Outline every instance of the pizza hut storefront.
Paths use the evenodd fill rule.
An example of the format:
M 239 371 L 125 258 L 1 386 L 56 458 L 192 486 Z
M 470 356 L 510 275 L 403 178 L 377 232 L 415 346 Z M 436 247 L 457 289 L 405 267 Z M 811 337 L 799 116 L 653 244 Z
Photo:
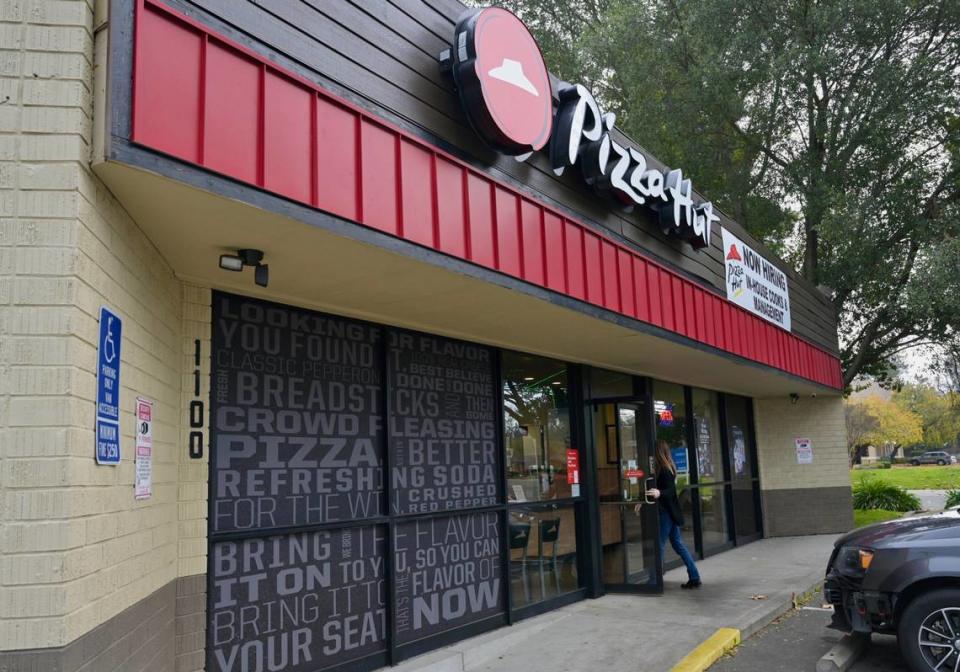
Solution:
M 849 527 L 849 482 L 833 474 L 845 457 L 835 312 L 828 300 L 696 191 L 681 166 L 669 169 L 622 134 L 587 88 L 551 77 L 533 38 L 515 16 L 499 9 L 467 10 L 454 0 L 412 3 L 111 0 L 95 44 L 93 170 L 106 195 L 168 270 L 178 317 L 164 323 L 178 349 L 143 352 L 125 342 L 122 357 L 148 359 L 175 370 L 177 419 L 155 431 L 154 455 L 173 464 L 154 496 L 169 498 L 171 572 L 176 589 L 174 655 L 157 668 L 217 672 L 377 668 L 581 599 L 613 592 L 656 593 L 664 590 L 663 570 L 680 564 L 670 548 L 660 558 L 657 505 L 649 498 L 655 445 L 666 441 L 678 468 L 687 544 L 699 559 L 766 536 L 831 532 Z M 156 299 L 156 287 L 138 285 L 102 291 L 102 301 L 124 319 L 124 340 Z M 132 358 L 122 379 L 130 393 L 156 398 L 160 383 Z M 93 627 L 127 628 L 107 612 Z

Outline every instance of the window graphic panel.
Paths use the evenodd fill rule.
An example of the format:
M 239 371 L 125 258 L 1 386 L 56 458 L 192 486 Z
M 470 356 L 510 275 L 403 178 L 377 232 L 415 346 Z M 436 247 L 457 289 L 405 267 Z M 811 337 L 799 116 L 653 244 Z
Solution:
M 486 347 L 437 337 L 405 332 L 392 332 L 388 360 L 390 387 L 389 438 L 392 474 L 391 512 L 398 515 L 484 507 L 498 503 L 499 462 L 497 448 L 496 391 L 492 351 Z
M 250 670 L 284 670 L 288 672 L 308 672 L 385 650 L 387 633 L 384 561 L 386 529 L 378 525 L 339 530 L 316 531 L 216 543 L 211 548 L 212 573 L 206 670 L 221 672 L 238 672 Z
M 213 443 L 211 532 L 219 532 L 309 525 L 362 519 L 386 514 L 383 477 L 380 331 L 377 327 L 248 298 L 217 293 L 214 297 L 212 358 L 213 380 L 211 420 Z
M 414 520 L 396 526 L 394 541 L 394 566 L 396 606 L 396 627 L 398 644 L 410 642 L 501 613 L 505 609 L 502 587 L 502 558 L 501 554 L 502 532 L 499 513 L 494 512 L 479 512 L 470 514 Z

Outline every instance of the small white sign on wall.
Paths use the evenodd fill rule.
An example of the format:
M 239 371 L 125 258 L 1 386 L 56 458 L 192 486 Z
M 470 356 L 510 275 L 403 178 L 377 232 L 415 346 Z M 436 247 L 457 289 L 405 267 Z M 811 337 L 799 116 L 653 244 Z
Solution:
M 136 427 L 135 478 L 135 499 L 140 500 L 149 498 L 152 494 L 152 419 L 153 401 L 141 398 L 136 398 Z
M 795 438 L 796 459 L 798 464 L 812 464 L 813 458 L 812 441 L 808 438 Z

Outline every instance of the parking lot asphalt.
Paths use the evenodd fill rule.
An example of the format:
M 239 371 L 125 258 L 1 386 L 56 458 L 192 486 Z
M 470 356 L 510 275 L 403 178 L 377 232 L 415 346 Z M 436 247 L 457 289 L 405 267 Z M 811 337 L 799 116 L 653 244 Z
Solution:
M 710 668 L 710 672 L 754 672 L 761 670 L 768 672 L 814 672 L 818 660 L 838 642 L 842 634 L 826 627 L 830 621 L 831 613 L 814 607 L 790 612 L 743 643 L 731 654 L 725 656 Z M 895 637 L 874 635 L 863 657 L 851 668 L 851 672 L 909 672 L 902 660 Z

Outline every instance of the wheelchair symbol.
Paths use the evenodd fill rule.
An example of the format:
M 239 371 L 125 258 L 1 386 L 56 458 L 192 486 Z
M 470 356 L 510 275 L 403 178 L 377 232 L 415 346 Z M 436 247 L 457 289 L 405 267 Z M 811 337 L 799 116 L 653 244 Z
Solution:
M 104 339 L 104 355 L 107 363 L 112 363 L 116 357 L 116 346 L 113 339 L 112 326 L 115 317 L 108 317 L 107 328 L 107 333 Z

